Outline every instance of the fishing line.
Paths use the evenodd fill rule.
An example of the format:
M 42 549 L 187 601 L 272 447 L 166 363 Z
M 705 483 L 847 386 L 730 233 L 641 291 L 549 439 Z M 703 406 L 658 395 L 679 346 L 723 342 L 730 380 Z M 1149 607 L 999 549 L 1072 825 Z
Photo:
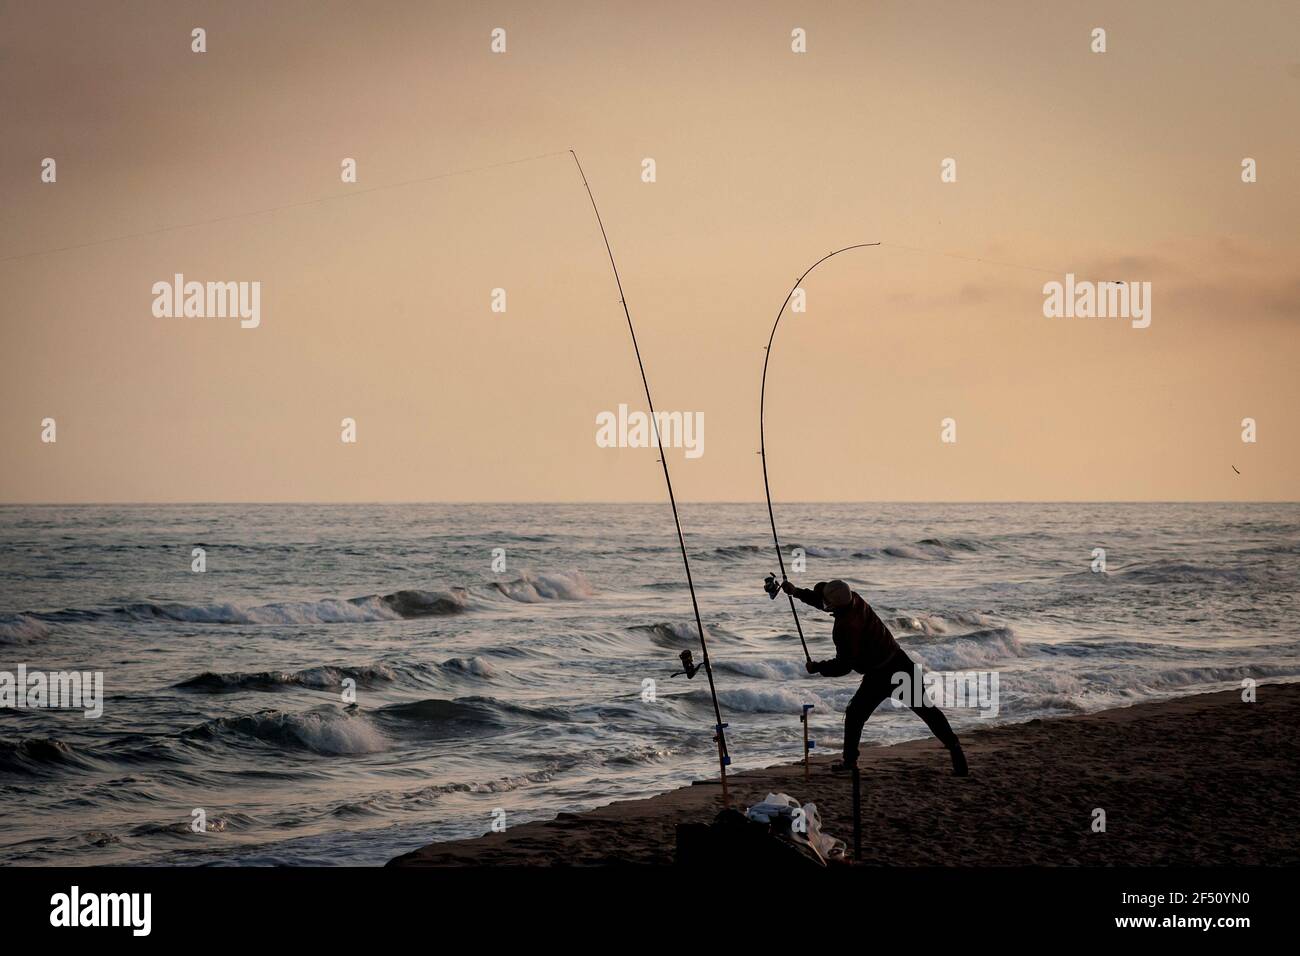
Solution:
M 770 334 L 764 361 L 760 394 L 760 451 L 766 500 L 782 581 L 786 581 L 786 572 L 776 526 L 767 468 L 764 425 L 766 377 L 776 331 L 793 294 L 808 275 L 823 262 L 836 255 L 854 249 L 882 246 L 881 242 L 850 245 L 831 252 L 814 262 L 799 278 L 791 288 L 778 312 Z M 1034 266 L 944 252 L 890 242 L 887 247 L 911 252 L 1053 275 L 1062 274 Z M 793 595 L 787 595 L 798 635 L 807 660 L 812 662 L 794 600 Z M 768 593 L 775 599 L 778 588 L 773 575 L 768 580 Z
M 381 191 L 405 187 L 457 176 L 500 168 L 562 155 L 565 151 L 556 151 L 477 167 L 465 168 L 398 182 L 350 190 L 331 196 L 323 197 L 187 223 L 163 226 L 138 232 L 122 234 L 65 246 L 14 255 L 0 257 L 0 262 L 7 262 L 96 246 L 109 243 L 221 223 L 309 206 Z
M 725 739 L 725 724 L 722 719 L 706 641 L 686 547 L 667 463 L 667 455 L 662 445 L 647 376 L 610 243 L 590 187 L 575 151 L 570 151 L 587 192 L 601 232 L 614 275 L 642 379 L 650 418 L 654 428 L 655 441 L 673 513 L 675 525 L 698 631 L 702 656 L 702 666 L 706 673 L 715 716 L 716 741 L 718 749 L 723 801 L 728 802 L 727 777 L 726 768 L 730 762 Z M 682 658 L 689 676 L 691 672 L 685 652 Z
M 779 324 L 794 293 L 806 277 L 824 261 L 843 252 L 855 249 L 881 246 L 879 242 L 846 246 L 825 255 L 812 264 L 794 283 L 778 311 L 769 339 L 764 360 L 760 393 L 760 451 L 766 500 L 782 581 L 786 581 L 786 573 L 774 515 L 766 458 L 764 424 L 766 377 L 774 340 Z M 792 594 L 787 594 L 790 608 L 807 661 L 812 661 Z M 775 598 L 775 591 L 769 590 L 771 597 Z
M 1063 273 L 1034 266 L 944 252 L 890 242 L 889 247 L 922 254 L 954 259 L 988 265 L 1000 266 L 1006 268 L 1012 268 L 1052 275 L 1059 275 Z
M 895 243 L 891 241 L 884 244 L 887 248 L 975 263 L 1034 272 L 1060 277 L 1070 270 L 1051 270 L 1037 266 L 952 253 Z M 1115 283 L 1119 280 L 1087 280 L 1092 281 L 1099 285 Z

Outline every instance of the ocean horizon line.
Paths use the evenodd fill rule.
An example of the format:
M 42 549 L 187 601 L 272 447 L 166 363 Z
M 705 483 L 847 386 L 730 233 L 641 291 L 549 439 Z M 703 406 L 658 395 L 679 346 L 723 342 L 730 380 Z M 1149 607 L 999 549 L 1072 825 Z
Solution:
M 494 499 L 288 500 L 184 500 L 56 501 L 0 501 L 0 508 L 37 507 L 175 507 L 198 506 L 358 506 L 397 505 L 546 506 L 551 507 L 589 505 L 665 505 L 668 500 L 626 499 L 521 500 Z M 784 506 L 795 505 L 994 505 L 1109 504 L 1175 505 L 1179 504 L 1270 505 L 1300 504 L 1300 499 L 1081 499 L 980 499 L 946 500 L 902 499 L 825 499 L 783 500 L 777 503 Z M 679 499 L 678 503 L 684 505 L 764 505 L 763 499 Z

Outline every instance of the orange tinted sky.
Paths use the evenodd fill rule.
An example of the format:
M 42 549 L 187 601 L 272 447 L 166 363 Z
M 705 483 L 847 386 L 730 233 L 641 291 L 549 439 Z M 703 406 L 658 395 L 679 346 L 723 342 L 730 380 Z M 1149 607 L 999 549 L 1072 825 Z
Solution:
M 884 247 L 834 258 L 808 281 L 809 309 L 782 324 L 769 383 L 768 441 L 774 494 L 781 500 L 1295 499 L 1300 488 L 1297 363 L 1300 341 L 1300 130 L 1300 8 L 1294 3 L 260 3 L 4 4 L 0 28 L 0 205 L 0 281 L 3 306 L 0 501 L 660 500 L 664 490 L 652 451 L 597 448 L 594 416 L 623 402 L 641 408 L 640 383 L 604 250 L 577 173 L 566 155 L 348 197 L 359 190 L 576 147 L 610 232 L 659 408 L 705 412 L 706 454 L 669 453 L 679 496 L 688 500 L 761 500 L 757 407 L 763 343 L 787 287 L 815 258 L 842 244 L 882 240 Z M 1065 274 L 1153 282 L 1153 324 L 1043 318 L 1042 284 Z M 153 317 L 151 284 L 179 272 L 198 280 L 262 281 L 262 324 Z M 41 255 L 29 253 L 229 215 L 223 222 Z M 359 184 L 339 182 L 341 158 L 358 159 Z M 358 420 L 359 443 L 339 442 L 341 418 Z M 58 159 L 58 183 L 38 181 L 43 157 Z M 207 29 L 208 53 L 190 53 L 192 27 Z M 488 310 L 493 287 L 508 290 L 507 314 Z M 1241 183 L 1242 157 L 1258 160 L 1259 182 Z M 489 52 L 489 32 L 507 29 L 508 53 Z M 939 442 L 942 418 L 957 419 L 957 444 Z M 1257 419 L 1259 443 L 1241 443 L 1240 421 Z M 1089 51 L 1091 29 L 1107 28 L 1107 53 Z M 958 182 L 940 183 L 942 158 L 957 159 Z M 58 420 L 57 444 L 39 441 L 44 417 Z M 790 52 L 792 28 L 807 30 L 808 53 Z M 658 182 L 640 182 L 642 158 L 656 159 Z M 251 216 L 236 215 L 327 197 L 330 201 Z

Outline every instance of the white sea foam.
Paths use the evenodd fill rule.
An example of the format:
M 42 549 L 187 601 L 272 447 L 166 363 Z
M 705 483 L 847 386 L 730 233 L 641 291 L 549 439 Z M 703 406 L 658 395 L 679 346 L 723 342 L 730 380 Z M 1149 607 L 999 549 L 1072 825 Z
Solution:
M 594 591 L 584 574 L 579 571 L 567 572 L 524 572 L 519 578 L 504 582 L 493 582 L 493 587 L 501 594 L 515 601 L 527 603 L 535 603 L 550 600 L 582 600 L 592 596 Z
M 985 669 L 1024 656 L 1025 650 L 1010 628 L 995 628 L 933 642 L 908 647 L 908 652 L 928 669 L 951 671 L 956 670 Z
M 387 737 L 364 716 L 337 709 L 300 712 L 264 711 L 252 714 L 218 719 L 203 726 L 199 731 L 210 737 L 233 733 L 281 745 L 297 745 L 319 754 L 332 755 L 357 755 L 381 752 L 391 744 Z

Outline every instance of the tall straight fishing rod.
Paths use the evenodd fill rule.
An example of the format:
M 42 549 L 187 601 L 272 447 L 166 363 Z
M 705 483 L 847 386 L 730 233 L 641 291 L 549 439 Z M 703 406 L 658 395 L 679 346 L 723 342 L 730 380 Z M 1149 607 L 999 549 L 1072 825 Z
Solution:
M 728 804 L 727 766 L 730 762 L 725 739 L 725 724 L 722 720 L 703 626 L 690 568 L 689 561 L 664 449 L 661 441 L 647 376 L 609 240 L 590 187 L 575 151 L 570 149 L 590 199 L 613 271 L 643 383 L 650 419 L 653 424 L 656 446 L 658 450 L 672 510 L 699 636 L 702 658 L 702 666 L 706 673 L 715 716 L 715 740 L 718 750 L 723 801 Z M 689 676 L 694 673 L 688 656 L 682 655 Z
M 814 262 L 794 283 L 778 311 L 765 351 L 760 394 L 760 451 L 766 499 L 775 547 L 783 583 L 787 578 L 775 521 L 766 460 L 764 421 L 766 377 L 775 335 L 786 308 L 795 292 L 806 277 L 823 262 L 836 255 L 854 249 L 880 246 L 879 242 L 846 246 L 831 252 Z M 812 662 L 792 595 L 788 594 L 789 604 L 806 660 Z M 772 587 L 769 591 L 771 597 L 776 598 L 775 579 L 771 578 Z

